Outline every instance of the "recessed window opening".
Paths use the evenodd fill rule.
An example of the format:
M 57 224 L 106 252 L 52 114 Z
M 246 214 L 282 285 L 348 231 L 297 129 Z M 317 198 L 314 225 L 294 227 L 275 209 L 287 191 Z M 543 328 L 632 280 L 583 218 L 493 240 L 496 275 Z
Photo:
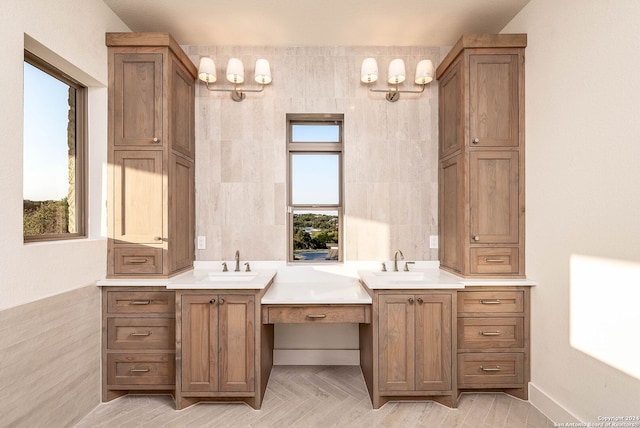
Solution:
M 25 50 L 24 59 L 24 130 L 23 153 L 23 236 L 25 242 L 66 239 L 85 236 L 85 167 L 84 163 L 86 116 L 86 88 L 57 69 Z
M 288 176 L 288 229 L 289 261 L 303 263 L 321 263 L 343 261 L 342 230 L 342 158 L 343 114 L 287 114 Z

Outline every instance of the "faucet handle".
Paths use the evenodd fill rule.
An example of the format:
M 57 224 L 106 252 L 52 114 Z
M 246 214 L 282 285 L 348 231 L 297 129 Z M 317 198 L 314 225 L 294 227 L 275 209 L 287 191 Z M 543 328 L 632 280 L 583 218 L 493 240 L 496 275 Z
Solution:
M 251 270 L 249 262 L 246 262 L 244 263 L 245 267 L 245 272 L 251 272 Z
M 382 272 L 386 272 L 387 271 L 386 266 L 384 261 L 382 262 L 381 263 L 381 270 Z
M 223 269 L 222 271 L 224 272 L 228 272 L 228 270 L 227 263 L 225 262 L 222 263 Z
M 411 264 L 415 264 L 415 262 L 413 261 L 407 261 L 406 263 L 405 261 L 404 271 L 408 272 L 409 270 L 409 266 L 407 265 Z

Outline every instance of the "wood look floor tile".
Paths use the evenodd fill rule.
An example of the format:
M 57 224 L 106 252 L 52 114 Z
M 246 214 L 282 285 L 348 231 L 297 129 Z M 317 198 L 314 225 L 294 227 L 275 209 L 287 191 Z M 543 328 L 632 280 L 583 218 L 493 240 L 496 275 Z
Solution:
M 554 426 L 542 413 L 525 401 L 503 394 L 483 393 L 462 395 L 457 408 L 453 409 L 431 401 L 405 402 L 390 402 L 373 411 L 360 369 L 356 366 L 324 367 L 275 366 L 271 375 L 261 410 L 255 410 L 243 403 L 200 403 L 176 412 L 172 397 L 163 395 L 130 395 L 99 405 L 77 425 L 78 428 L 99 427 L 126 427 L 161 428 L 180 427 L 251 428 L 330 428 L 394 428 L 430 427 L 439 428 L 545 428 Z

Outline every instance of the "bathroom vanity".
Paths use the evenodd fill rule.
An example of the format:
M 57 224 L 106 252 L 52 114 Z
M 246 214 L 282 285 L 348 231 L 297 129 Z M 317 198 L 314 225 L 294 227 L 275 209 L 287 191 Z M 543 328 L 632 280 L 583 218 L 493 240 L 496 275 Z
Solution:
M 355 323 L 359 325 L 360 366 L 375 409 L 392 400 L 433 400 L 455 408 L 460 393 L 466 391 L 503 391 L 526 400 L 529 375 L 529 287 L 536 284 L 528 280 L 478 280 L 462 279 L 433 267 L 438 262 L 421 262 L 428 267 L 409 272 L 358 271 L 358 277 L 348 276 L 319 281 L 309 277 L 292 280 L 291 275 L 279 279 L 277 272 L 297 268 L 261 269 L 251 273 L 199 269 L 168 279 L 124 280 L 107 279 L 98 283 L 103 289 L 103 401 L 129 393 L 162 393 L 174 395 L 177 410 L 202 401 L 242 401 L 259 410 L 273 364 L 274 324 L 314 324 Z

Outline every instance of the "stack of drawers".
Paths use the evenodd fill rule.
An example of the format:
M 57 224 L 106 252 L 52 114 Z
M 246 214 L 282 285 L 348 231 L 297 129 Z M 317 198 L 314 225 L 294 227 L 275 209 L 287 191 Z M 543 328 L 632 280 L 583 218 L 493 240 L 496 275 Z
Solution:
M 526 399 L 529 368 L 529 349 L 528 288 L 491 288 L 483 287 L 475 291 L 458 291 L 457 343 L 458 347 L 458 389 L 507 390 L 514 395 Z
M 160 390 L 173 391 L 175 387 L 175 293 L 162 288 L 142 287 L 106 287 L 103 291 L 103 377 L 103 399 L 106 401 L 131 391 L 156 391 Z

